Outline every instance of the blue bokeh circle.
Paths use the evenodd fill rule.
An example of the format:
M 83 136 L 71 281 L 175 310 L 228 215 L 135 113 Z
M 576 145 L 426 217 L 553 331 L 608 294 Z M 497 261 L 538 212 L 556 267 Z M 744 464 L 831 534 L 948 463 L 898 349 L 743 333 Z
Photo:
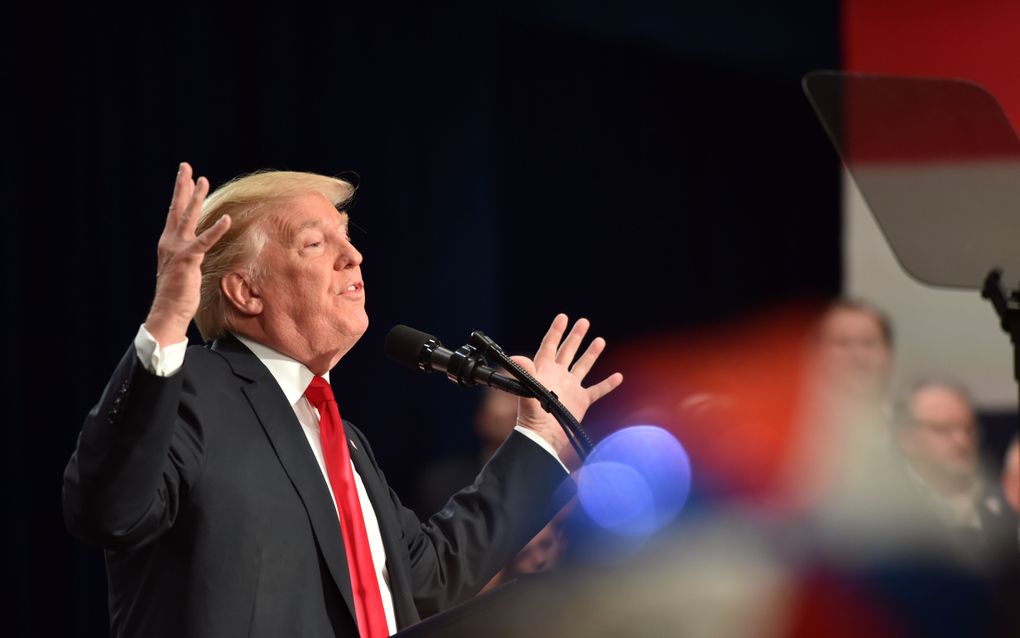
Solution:
M 630 537 L 645 537 L 666 526 L 678 515 L 689 497 L 691 483 L 691 469 L 689 457 L 680 442 L 664 429 L 650 425 L 640 425 L 621 429 L 599 443 L 588 457 L 577 476 L 579 502 L 589 518 L 598 525 L 614 533 Z

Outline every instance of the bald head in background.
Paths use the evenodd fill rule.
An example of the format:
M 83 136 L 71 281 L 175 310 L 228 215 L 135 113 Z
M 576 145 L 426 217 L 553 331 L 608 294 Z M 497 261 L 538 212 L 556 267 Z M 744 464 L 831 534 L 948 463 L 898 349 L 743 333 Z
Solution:
M 907 407 L 908 418 L 899 431 L 900 446 L 911 467 L 924 481 L 941 494 L 947 495 L 966 493 L 971 490 L 978 479 L 978 450 L 979 434 L 976 416 L 968 395 L 960 388 L 946 383 L 929 383 L 920 386 L 910 395 Z

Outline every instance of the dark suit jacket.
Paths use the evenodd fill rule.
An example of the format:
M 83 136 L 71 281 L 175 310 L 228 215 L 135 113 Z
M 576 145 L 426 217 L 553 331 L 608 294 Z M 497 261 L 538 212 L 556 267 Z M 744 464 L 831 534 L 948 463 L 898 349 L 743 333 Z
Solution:
M 244 345 L 231 336 L 208 347 L 189 347 L 182 371 L 163 379 L 144 370 L 133 347 L 124 355 L 97 406 L 89 413 L 64 477 L 63 503 L 66 523 L 73 535 L 106 548 L 112 632 L 116 636 L 189 636 L 224 638 L 234 636 L 356 636 L 350 581 L 338 520 L 324 480 L 292 408 L 269 371 Z M 383 538 L 398 627 L 404 627 L 472 595 L 545 524 L 556 505 L 550 496 L 567 475 L 553 457 L 518 432 L 510 437 L 472 485 L 455 495 L 443 510 L 422 524 L 389 488 L 362 433 L 345 421 L 352 457 L 377 515 Z

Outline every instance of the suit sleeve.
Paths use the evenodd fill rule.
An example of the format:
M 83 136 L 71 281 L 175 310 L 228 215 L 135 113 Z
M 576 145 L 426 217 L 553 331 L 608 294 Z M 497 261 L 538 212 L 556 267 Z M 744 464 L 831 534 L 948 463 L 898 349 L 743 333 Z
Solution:
M 513 432 L 479 474 L 474 483 L 452 496 L 443 509 L 423 523 L 412 510 L 403 506 L 395 493 L 390 489 L 390 496 L 400 520 L 401 540 L 410 560 L 412 592 L 415 605 L 423 617 L 444 610 L 474 595 L 528 543 L 571 498 L 575 491 L 573 482 L 558 460 L 520 432 Z
M 186 496 L 188 485 L 194 483 L 202 471 L 204 459 L 198 420 L 182 401 L 189 384 L 184 369 L 168 377 L 157 376 L 143 368 L 133 345 L 122 358 L 97 404 L 87 416 L 75 450 L 65 470 L 63 486 L 63 512 L 68 530 L 81 540 L 116 550 L 125 550 L 142 545 L 156 538 L 172 525 Z

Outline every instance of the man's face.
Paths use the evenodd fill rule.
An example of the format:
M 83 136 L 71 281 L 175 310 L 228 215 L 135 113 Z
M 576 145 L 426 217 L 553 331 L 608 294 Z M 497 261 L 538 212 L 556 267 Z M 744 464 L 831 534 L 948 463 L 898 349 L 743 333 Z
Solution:
M 1020 446 L 1015 442 L 1008 448 L 1001 479 L 1003 492 L 1006 501 L 1015 512 L 1020 513 Z
M 837 308 L 830 311 L 820 325 L 818 348 L 823 372 L 832 382 L 846 387 L 847 391 L 880 392 L 885 388 L 890 375 L 892 364 L 892 355 L 878 319 L 869 311 L 847 308 Z
M 518 408 L 518 399 L 515 395 L 492 389 L 486 389 L 485 397 L 475 417 L 475 428 L 478 435 L 486 445 L 495 445 L 503 441 L 513 430 L 517 420 Z
M 263 303 L 263 321 L 276 344 L 267 344 L 306 362 L 335 351 L 342 357 L 367 330 L 368 319 L 365 307 L 365 293 L 360 267 L 363 257 L 348 239 L 347 214 L 338 212 L 327 198 L 317 193 L 295 197 L 287 201 L 265 221 L 266 240 L 256 264 L 256 287 Z
M 978 455 L 978 433 L 974 414 L 968 402 L 951 388 L 940 386 L 926 386 L 915 392 L 910 402 L 912 424 L 907 426 L 900 436 L 904 450 L 911 463 L 921 475 L 939 482 L 951 482 L 955 484 L 967 484 L 976 476 Z
M 550 523 L 537 534 L 519 553 L 512 562 L 512 569 L 518 574 L 533 574 L 547 571 L 555 566 L 563 548 L 563 538 L 554 523 Z

